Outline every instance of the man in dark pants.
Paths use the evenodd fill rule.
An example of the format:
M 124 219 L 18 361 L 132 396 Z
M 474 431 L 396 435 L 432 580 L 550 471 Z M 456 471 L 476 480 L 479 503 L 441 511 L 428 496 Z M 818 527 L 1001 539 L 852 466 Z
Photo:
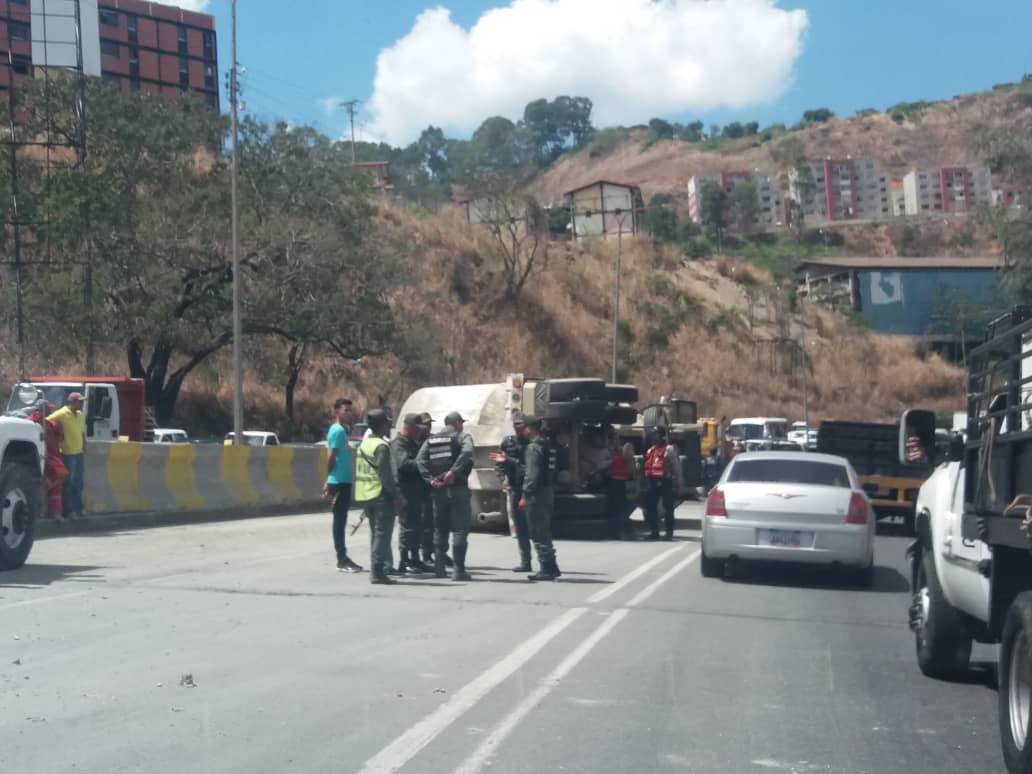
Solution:
M 459 412 L 451 412 L 445 419 L 445 430 L 431 434 L 423 444 L 417 457 L 417 463 L 424 480 L 430 485 L 434 508 L 434 560 L 434 569 L 436 577 L 446 577 L 445 557 L 449 534 L 451 534 L 454 563 L 453 581 L 471 580 L 465 566 L 468 544 L 468 535 L 472 525 L 472 515 L 468 479 L 473 467 L 474 446 L 472 437 L 463 431 L 464 421 Z
M 386 585 L 394 583 L 385 570 L 385 561 L 393 530 L 395 515 L 402 505 L 388 443 L 384 438 L 390 431 L 390 422 L 386 413 L 380 409 L 373 409 L 367 416 L 371 434 L 363 440 L 357 451 L 355 471 L 355 499 L 364 509 L 372 531 L 370 555 L 370 583 Z
M 403 419 L 401 432 L 390 441 L 391 455 L 404 501 L 404 505 L 400 514 L 398 571 L 403 572 L 425 573 L 430 570 L 420 561 L 419 552 L 424 508 L 430 492 L 420 473 L 416 460 L 423 438 L 422 418 L 421 414 L 407 414 Z
M 531 544 L 526 512 L 517 507 L 521 499 L 525 472 L 525 453 L 528 442 L 524 435 L 524 419 L 519 413 L 513 416 L 514 435 L 506 436 L 501 443 L 500 452 L 491 456 L 496 464 L 496 472 L 500 480 L 507 500 L 508 512 L 512 518 L 515 528 L 520 558 L 520 564 L 513 568 L 514 573 L 531 573 Z
M 655 427 L 654 432 L 655 442 L 646 452 L 644 464 L 644 475 L 647 487 L 645 513 L 646 521 L 650 529 L 650 540 L 659 539 L 659 522 L 658 505 L 662 504 L 666 532 L 665 539 L 672 540 L 674 528 L 674 505 L 675 487 L 680 490 L 680 461 L 675 447 L 667 444 L 667 433 L 665 427 Z
M 352 494 L 353 470 L 351 451 L 348 445 L 348 435 L 353 419 L 352 400 L 341 398 L 334 402 L 335 422 L 330 428 L 327 435 L 328 457 L 327 464 L 327 477 L 323 489 L 323 498 L 331 500 L 333 517 L 332 532 L 337 561 L 336 566 L 339 572 L 361 572 L 362 568 L 348 557 L 346 548 L 345 533 Z
M 421 534 L 419 542 L 422 552 L 422 561 L 425 565 L 432 566 L 434 562 L 433 552 L 434 538 L 434 526 L 433 501 L 429 491 L 424 502 L 424 506 L 422 514 Z M 421 415 L 422 433 L 421 438 L 424 442 L 431 434 L 433 419 L 427 411 Z M 446 554 L 445 560 L 448 567 L 452 566 L 450 559 Z
M 560 575 L 556 560 L 552 536 L 552 520 L 555 496 L 554 488 L 558 472 L 558 450 L 554 443 L 541 435 L 541 420 L 535 417 L 524 417 L 524 432 L 529 442 L 526 451 L 526 467 L 522 497 L 518 507 L 525 512 L 530 533 L 538 558 L 539 566 L 538 572 L 527 577 L 532 581 L 555 581 Z

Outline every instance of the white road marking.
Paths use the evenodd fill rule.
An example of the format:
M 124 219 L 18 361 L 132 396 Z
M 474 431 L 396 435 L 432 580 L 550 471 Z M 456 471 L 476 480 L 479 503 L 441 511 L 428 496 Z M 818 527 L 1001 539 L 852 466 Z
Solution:
M 461 765 L 455 770 L 453 774 L 478 774 L 490 761 L 500 746 L 518 725 L 613 629 L 621 621 L 630 613 L 629 609 L 644 601 L 663 585 L 692 563 L 701 552 L 697 550 L 634 597 L 626 607 L 615 610 L 538 685 L 531 693 L 527 695 Z M 661 556 L 668 556 L 676 549 L 672 549 Z
M 613 595 L 667 559 L 675 553 L 683 549 L 686 544 L 681 544 L 670 549 L 655 557 L 622 578 L 618 581 L 597 592 L 586 600 L 586 604 L 596 604 Z
M 631 608 L 636 607 L 645 601 L 663 585 L 676 575 L 695 561 L 700 556 L 701 550 L 697 550 L 693 553 L 684 559 L 634 597 L 627 603 L 627 607 Z
M 456 693 L 453 697 L 411 728 L 366 762 L 359 774 L 392 774 L 400 769 L 450 725 L 533 657 L 552 640 L 587 612 L 587 607 L 578 607 L 570 610 L 557 618 L 543 630 L 520 645 L 507 656 L 490 667 Z
M 628 613 L 628 609 L 621 609 L 614 612 L 584 640 L 529 694 L 520 702 L 462 764 L 455 770 L 453 774 L 478 774 L 494 755 L 499 747 L 518 725 L 591 651 Z

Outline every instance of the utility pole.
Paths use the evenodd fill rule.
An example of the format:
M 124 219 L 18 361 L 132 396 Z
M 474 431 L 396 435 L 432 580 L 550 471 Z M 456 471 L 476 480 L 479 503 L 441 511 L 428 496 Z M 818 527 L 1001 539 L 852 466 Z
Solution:
M 243 444 L 242 340 L 241 303 L 237 192 L 238 178 L 238 74 L 237 47 L 237 0 L 232 0 L 231 13 L 231 72 L 230 79 L 232 148 L 231 171 L 232 249 L 232 289 L 233 383 L 233 412 L 234 444 L 238 445 Z
M 616 261 L 615 299 L 614 304 L 613 327 L 611 383 L 618 383 L 618 345 L 621 278 L 622 246 L 623 219 L 624 211 L 618 208 L 614 211 L 618 225 L 618 247 Z M 604 203 L 602 215 L 604 221 L 605 216 Z
M 808 432 L 809 429 L 808 398 L 808 369 L 809 361 L 806 346 L 806 323 L 805 318 L 802 318 L 801 336 L 803 377 L 802 386 L 803 408 L 803 419 Z
M 354 99 L 341 103 L 341 107 L 348 113 L 350 122 L 351 146 L 352 164 L 353 166 L 356 162 L 355 118 L 357 106 L 361 104 L 360 100 Z

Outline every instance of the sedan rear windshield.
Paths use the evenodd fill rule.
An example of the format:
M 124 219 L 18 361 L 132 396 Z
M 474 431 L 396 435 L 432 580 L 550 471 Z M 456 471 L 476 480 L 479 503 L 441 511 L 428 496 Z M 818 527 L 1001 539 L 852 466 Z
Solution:
M 789 459 L 764 459 L 746 460 L 734 460 L 728 475 L 727 482 L 790 483 L 831 486 L 849 488 L 851 486 L 847 469 L 844 466 L 832 463 Z

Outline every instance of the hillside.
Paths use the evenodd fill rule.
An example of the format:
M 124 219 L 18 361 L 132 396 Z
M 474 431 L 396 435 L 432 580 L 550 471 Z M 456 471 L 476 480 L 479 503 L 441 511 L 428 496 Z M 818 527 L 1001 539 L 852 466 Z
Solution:
M 873 335 L 822 309 L 805 306 L 795 313 L 767 275 L 747 263 L 721 259 L 683 263 L 673 251 L 658 250 L 641 237 L 624 244 L 620 378 L 640 385 L 643 402 L 673 395 L 696 399 L 704 413 L 730 416 L 763 412 L 801 418 L 803 362 L 798 346 L 805 324 L 811 416 L 885 420 L 916 404 L 940 410 L 958 409 L 962 388 L 961 371 L 932 355 L 920 355 L 910 341 Z M 453 216 L 417 216 L 392 205 L 383 205 L 380 218 L 385 227 L 407 233 L 419 258 L 410 281 L 418 292 L 401 289 L 395 301 L 415 355 L 402 361 L 392 356 L 349 364 L 318 357 L 303 375 L 298 393 L 301 432 L 309 437 L 319 432 L 329 398 L 342 393 L 355 396 L 364 405 L 383 399 L 396 406 L 417 386 L 497 381 L 510 371 L 555 375 L 608 375 L 610 367 L 612 293 L 616 244 L 552 245 L 546 266 L 531 279 L 518 306 L 504 301 L 499 258 L 485 233 Z M 284 353 L 266 349 L 249 354 L 248 414 L 257 425 L 283 428 L 281 388 L 275 382 L 284 362 Z M 204 416 L 206 424 L 224 427 L 231 398 L 228 380 L 216 380 L 204 386 L 195 378 L 184 395 L 180 414 Z
M 988 127 L 1032 121 L 1032 84 L 1028 82 L 981 93 L 958 96 L 950 100 L 910 108 L 899 124 L 887 113 L 844 118 L 779 135 L 764 143 L 759 136 L 726 142 L 689 143 L 679 140 L 663 140 L 649 146 L 649 130 L 641 128 L 627 130 L 623 138 L 610 151 L 592 158 L 590 148 L 562 157 L 531 186 L 532 192 L 544 202 L 560 201 L 564 192 L 600 178 L 640 185 L 647 201 L 658 192 L 686 195 L 687 182 L 693 175 L 731 170 L 773 169 L 778 166 L 771 152 L 787 137 L 797 138 L 803 145 L 807 158 L 877 157 L 894 178 L 900 178 L 913 168 L 936 168 L 949 165 L 980 162 L 976 139 L 980 131 Z M 706 150 L 716 144 L 721 150 Z

